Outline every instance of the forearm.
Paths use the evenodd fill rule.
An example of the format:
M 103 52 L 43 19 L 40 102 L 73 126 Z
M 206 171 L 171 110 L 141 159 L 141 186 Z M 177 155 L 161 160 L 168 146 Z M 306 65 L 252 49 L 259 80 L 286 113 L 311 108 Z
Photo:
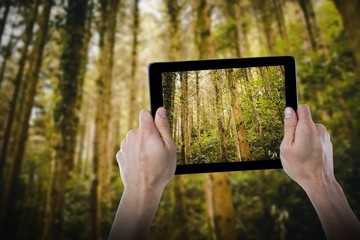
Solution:
M 160 201 L 162 191 L 154 190 L 125 191 L 122 196 L 115 218 L 109 237 L 109 239 L 120 239 L 124 240 L 131 239 L 147 239 L 148 237 L 151 225 L 153 219 L 158 205 Z
M 318 215 L 324 230 L 327 239 L 360 239 L 360 225 L 359 221 L 353 212 L 348 202 L 342 189 L 335 179 L 328 180 L 313 184 L 304 188 Z

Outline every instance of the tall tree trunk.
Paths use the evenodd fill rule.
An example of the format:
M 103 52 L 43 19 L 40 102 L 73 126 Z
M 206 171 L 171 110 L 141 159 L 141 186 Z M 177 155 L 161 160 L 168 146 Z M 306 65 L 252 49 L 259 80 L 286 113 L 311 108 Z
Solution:
M 221 157 L 220 161 L 228 161 L 228 157 L 227 150 L 226 142 L 227 142 L 225 134 L 225 130 L 223 122 L 224 115 L 223 114 L 222 94 L 221 87 L 221 82 L 220 70 L 212 70 L 211 75 L 211 81 L 213 81 L 214 92 L 215 96 L 215 105 L 216 115 L 217 125 L 219 136 L 219 145 L 220 147 Z
M 181 72 L 180 75 L 180 102 L 181 114 L 180 118 L 181 122 L 181 160 L 183 164 L 187 164 L 189 159 L 188 158 L 188 139 L 187 135 L 188 131 L 188 72 Z
M 175 87 L 175 80 L 176 74 L 172 72 L 165 72 L 167 73 L 163 73 L 162 82 L 163 91 L 164 99 L 163 101 L 165 109 L 167 110 L 167 115 L 170 123 L 170 127 L 171 133 L 175 126 L 174 117 L 173 115 L 174 111 L 174 107 Z
M 29 20 L 26 26 L 24 34 L 24 46 L 22 50 L 21 55 L 19 62 L 19 67 L 16 75 L 14 81 L 14 88 L 11 101 L 9 106 L 10 108 L 6 124 L 5 129 L 0 155 L 0 179 L 2 176 L 2 174 L 5 163 L 7 157 L 8 149 L 14 122 L 15 122 L 15 115 L 17 111 L 20 90 L 22 85 L 23 76 L 25 68 L 27 56 L 28 56 L 29 45 L 31 44 L 33 33 L 33 27 L 35 23 L 39 4 L 40 0 L 36 0 L 31 6 Z M 0 219 L 0 225 L 1 223 L 1 217 Z
M 346 1 L 334 0 L 336 6 L 341 16 L 343 21 L 343 25 L 346 33 L 350 48 L 352 51 L 355 59 L 356 65 L 356 69 L 358 76 L 358 80 L 360 83 L 360 30 L 359 26 L 355 20 L 358 19 L 359 14 L 360 10 L 360 1 L 356 0 L 348 0 Z
M 119 0 L 103 0 L 101 3 L 101 11 L 102 25 L 99 33 L 101 37 L 100 42 L 100 47 L 101 51 L 99 67 L 100 67 L 100 75 L 97 81 L 97 104 L 95 121 L 96 125 L 94 141 L 93 172 L 95 177 L 92 182 L 90 199 L 91 197 L 91 209 L 92 235 L 93 239 L 101 239 L 101 224 L 104 219 L 104 215 L 105 197 L 104 198 L 107 188 L 106 184 L 108 179 L 107 177 L 109 173 L 109 150 L 112 154 L 114 146 L 108 146 L 110 138 L 110 125 L 112 124 L 111 105 L 112 94 L 111 94 L 113 66 L 113 55 L 115 42 L 116 22 L 116 18 L 119 6 Z
M 228 84 L 230 92 L 231 105 L 233 112 L 235 123 L 236 134 L 235 132 L 236 140 L 236 142 L 238 142 L 240 146 L 240 161 L 245 160 L 251 159 L 251 155 L 249 145 L 247 139 L 247 135 L 246 130 L 244 124 L 243 116 L 241 106 L 240 98 L 238 97 L 239 93 L 238 87 L 238 83 L 233 73 L 233 69 L 228 69 L 230 70 L 227 70 L 228 75 L 227 73 Z
M 62 73 L 59 79 L 58 88 L 60 96 L 56 104 L 54 115 L 55 129 L 55 155 L 53 160 L 52 171 L 47 199 L 43 233 L 42 239 L 57 239 L 61 237 L 63 221 L 62 216 L 66 184 L 73 167 L 73 159 L 75 151 L 77 128 L 78 130 L 78 117 L 79 95 L 81 95 L 83 79 L 79 79 L 83 70 L 84 54 L 88 55 L 84 50 L 86 36 L 87 0 L 68 0 L 67 15 L 65 27 L 63 52 L 60 61 Z
M 42 64 L 43 52 L 45 45 L 48 28 L 49 19 L 52 6 L 52 1 L 43 0 L 43 12 L 40 20 L 39 21 L 39 28 L 37 37 L 32 52 L 32 59 L 26 79 L 21 90 L 20 96 L 23 96 L 21 103 L 17 111 L 17 117 L 19 124 L 17 129 L 13 131 L 13 137 L 14 137 L 12 150 L 15 154 L 13 162 L 13 168 L 11 172 L 5 188 L 6 189 L 4 197 L 5 202 L 3 204 L 6 210 L 4 214 L 4 218 L 7 219 L 6 223 L 10 224 L 15 214 L 14 213 L 16 195 L 18 188 L 18 182 L 24 154 L 25 150 L 25 146 L 28 135 L 29 121 L 36 92 L 36 87 L 39 80 L 39 72 Z
M 298 0 L 300 6 L 303 13 L 305 19 L 306 27 L 308 34 L 311 46 L 313 51 L 316 52 L 320 50 L 325 54 L 327 54 L 327 49 L 324 42 L 322 35 L 322 34 L 318 25 L 315 14 L 313 4 L 311 0 Z
M 139 22 L 139 0 L 135 0 L 133 3 L 133 7 L 132 14 L 133 18 L 132 35 L 133 36 L 132 43 L 131 67 L 130 85 L 129 102 L 129 124 L 128 129 L 133 129 L 135 125 L 135 115 L 137 114 L 136 107 L 136 99 L 137 101 L 136 90 L 137 86 L 136 81 L 137 59 L 138 44 Z
M 201 130 L 200 121 L 200 111 L 201 113 L 200 106 L 200 95 L 199 90 L 200 92 L 199 81 L 199 72 L 197 71 L 195 72 L 196 84 L 196 118 L 197 136 L 197 155 L 200 155 L 201 153 L 201 133 L 200 128 Z
M 0 47 L 2 42 L 2 38 L 4 31 L 5 27 L 7 18 L 10 10 L 10 8 L 12 4 L 12 0 L 5 0 L 3 4 L 0 5 L 0 7 L 4 6 L 4 7 L 3 15 L 0 21 Z
M 232 24 L 232 29 L 230 29 L 234 32 L 233 37 L 236 38 L 236 42 L 235 40 L 234 43 L 236 47 L 234 49 L 236 53 L 236 57 L 241 57 L 244 53 L 245 49 L 244 48 L 243 38 L 244 39 L 242 26 L 241 17 L 241 12 L 240 5 L 241 3 L 235 0 L 228 0 L 226 1 L 225 2 L 225 14 L 229 16 Z
M 272 4 L 268 1 L 270 0 L 263 1 L 259 1 L 259 0 L 255 2 L 257 2 L 257 6 L 259 10 L 260 14 L 260 18 L 263 31 L 264 35 L 265 33 L 266 42 L 268 50 L 271 55 L 276 55 L 275 48 L 275 38 L 273 32 L 272 26 L 273 22 L 273 14 L 269 5 Z
M 230 173 L 219 173 L 215 174 L 206 174 L 207 183 L 206 192 L 207 208 L 207 212 L 209 239 L 236 239 L 237 237 L 235 223 L 235 214 L 233 205 L 230 181 Z M 211 6 L 207 0 L 196 0 L 195 3 L 196 18 L 195 25 L 195 45 L 199 50 L 198 54 L 199 59 L 204 59 L 215 58 L 215 49 L 211 35 Z
M 283 0 L 272 0 L 273 2 L 273 6 L 275 14 L 277 26 L 278 30 L 280 35 L 283 40 L 288 40 L 288 36 L 286 27 L 284 15 L 283 8 Z

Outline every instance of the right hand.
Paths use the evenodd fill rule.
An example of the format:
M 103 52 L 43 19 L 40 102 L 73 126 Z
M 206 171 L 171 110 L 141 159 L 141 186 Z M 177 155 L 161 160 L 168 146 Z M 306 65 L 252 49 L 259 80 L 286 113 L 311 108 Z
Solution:
M 330 135 L 324 126 L 320 124 L 315 124 L 312 120 L 310 110 L 307 105 L 299 105 L 297 113 L 290 107 L 285 109 L 285 132 L 283 140 L 280 147 L 280 156 L 283 167 L 288 176 L 298 183 L 305 190 L 309 187 L 329 181 L 333 181 L 335 180 L 333 168 L 333 159 L 332 144 L 330 140 Z

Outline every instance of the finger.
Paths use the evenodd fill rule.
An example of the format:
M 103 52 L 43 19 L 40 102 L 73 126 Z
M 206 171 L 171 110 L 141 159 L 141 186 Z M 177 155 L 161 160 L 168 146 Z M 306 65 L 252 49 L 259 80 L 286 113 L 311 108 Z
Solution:
M 298 106 L 297 114 L 299 122 L 300 121 L 312 121 L 311 113 L 309 108 L 308 105 L 304 104 L 302 104 Z
M 315 126 L 319 136 L 323 141 L 324 142 L 326 142 L 328 137 L 329 137 L 329 133 L 327 132 L 326 127 L 322 124 L 315 124 Z
M 128 130 L 126 137 L 126 141 L 127 141 L 134 138 L 137 132 L 137 130 L 130 130 L 129 132 Z
M 168 117 L 167 117 L 165 108 L 161 107 L 157 110 L 155 117 L 155 124 L 160 134 L 166 145 L 167 146 L 169 147 L 173 145 L 173 139 L 170 132 L 170 125 Z
M 122 140 L 120 147 L 120 151 L 122 151 L 123 152 L 125 148 L 126 140 L 125 138 L 124 140 Z
M 154 125 L 154 120 L 151 114 L 148 110 L 143 110 L 140 112 L 139 119 L 139 129 L 141 129 L 143 131 L 151 131 L 156 130 L 155 123 Z
M 296 125 L 297 127 L 298 120 L 297 116 L 295 112 L 291 107 L 287 107 L 285 110 L 284 129 L 284 137 L 283 141 L 286 143 L 291 143 L 294 141 L 295 135 Z
M 119 150 L 116 155 L 116 158 L 119 165 L 120 166 L 124 164 L 124 160 L 122 152 L 122 150 Z

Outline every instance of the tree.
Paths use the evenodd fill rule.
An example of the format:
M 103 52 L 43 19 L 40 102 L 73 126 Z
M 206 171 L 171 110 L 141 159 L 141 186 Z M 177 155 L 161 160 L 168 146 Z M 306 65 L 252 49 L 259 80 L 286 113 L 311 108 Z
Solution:
M 20 101 L 22 104 L 18 106 L 17 115 L 18 127 L 13 130 L 13 144 L 11 152 L 15 153 L 13 160 L 13 167 L 5 188 L 4 200 L 3 204 L 5 211 L 3 216 L 7 223 L 9 224 L 13 223 L 14 212 L 14 208 L 18 186 L 19 177 L 25 150 L 25 145 L 28 137 L 29 121 L 34 101 L 37 86 L 39 79 L 39 73 L 43 57 L 43 51 L 45 46 L 48 29 L 50 13 L 52 6 L 52 1 L 43 0 L 43 10 L 41 18 L 39 21 L 39 28 L 37 36 L 31 55 L 31 62 L 26 75 L 26 80 L 22 85 L 20 96 Z
M 360 12 L 360 2 L 355 0 L 347 1 L 334 0 L 336 6 L 342 18 L 343 22 L 344 29 L 346 33 L 349 44 L 349 46 L 351 49 L 353 53 L 356 64 L 356 69 L 357 71 L 359 81 L 360 79 L 360 31 L 358 26 L 354 20 L 358 15 L 359 10 Z
M 61 66 L 62 72 L 58 84 L 59 98 L 56 104 L 54 115 L 55 131 L 55 156 L 53 160 L 53 165 L 49 189 L 48 192 L 43 233 L 42 238 L 47 239 L 61 238 L 63 220 L 61 216 L 64 204 L 64 198 L 66 183 L 69 178 L 69 174 L 72 170 L 78 124 L 79 95 L 82 90 L 82 86 L 80 85 L 83 81 L 79 76 L 84 66 L 82 62 L 87 54 L 84 50 L 86 36 L 87 2 L 86 0 L 69 1 L 68 2 L 64 36 L 64 41 L 63 50 L 61 58 Z
M 236 239 L 235 217 L 232 199 L 230 180 L 230 173 L 219 173 L 215 174 L 206 174 L 207 183 L 206 188 L 207 211 L 208 227 L 209 232 L 208 239 Z M 197 49 L 199 49 L 198 55 L 199 59 L 204 59 L 215 58 L 215 49 L 211 35 L 211 10 L 212 8 L 207 0 L 196 0 L 194 5 L 195 17 L 196 15 L 195 24 L 195 45 Z
M 6 23 L 7 18 L 12 4 L 12 0 L 5 0 L 4 2 L 4 9 L 2 17 L 0 21 L 0 45 L 2 42 L 2 38 L 4 31 Z M 1 3 L 0 7 L 2 7 L 3 6 Z
M 131 64 L 130 89 L 128 90 L 130 91 L 129 96 L 130 96 L 129 101 L 129 124 L 128 129 L 133 129 L 135 124 L 136 102 L 137 97 L 136 96 L 136 76 L 138 48 L 138 44 L 139 24 L 139 0 L 135 0 L 133 3 L 132 16 L 133 16 L 132 35 L 132 43 Z
M 36 19 L 36 17 L 40 0 L 37 0 L 30 5 L 32 7 L 28 10 L 29 16 L 29 20 L 26 26 L 24 33 L 24 46 L 22 50 L 21 55 L 19 62 L 19 67 L 16 75 L 14 81 L 14 89 L 12 94 L 12 98 L 9 106 L 10 110 L 8 115 L 0 154 L 0 177 L 2 176 L 2 172 L 7 158 L 9 144 L 13 127 L 14 120 L 18 105 L 19 95 L 23 79 L 23 75 L 25 70 L 26 60 L 28 55 L 29 47 L 31 43 L 33 34 L 33 29 Z
M 251 158 L 251 155 L 247 139 L 247 136 L 244 124 L 243 115 L 242 111 L 241 106 L 240 98 L 238 97 L 239 93 L 238 86 L 238 82 L 235 78 L 233 73 L 233 69 L 229 69 L 228 71 L 227 69 L 227 75 L 228 85 L 230 92 L 231 106 L 234 117 L 235 125 L 235 130 L 236 130 L 235 134 L 236 142 L 238 146 L 238 154 L 240 161 L 243 160 L 247 160 Z
M 109 161 L 109 151 L 113 152 L 114 147 L 109 146 L 110 132 L 110 126 L 112 123 L 111 105 L 112 93 L 111 95 L 113 69 L 115 37 L 117 21 L 117 15 L 119 7 L 119 0 L 104 0 L 100 2 L 101 19 L 99 35 L 100 35 L 100 42 L 99 40 L 100 49 L 99 76 L 96 83 L 97 87 L 97 103 L 95 120 L 96 130 L 95 128 L 94 145 L 93 168 L 94 179 L 92 181 L 90 198 L 91 204 L 92 237 L 95 239 L 100 239 L 101 233 L 101 224 L 104 217 L 104 196 L 108 189 Z

